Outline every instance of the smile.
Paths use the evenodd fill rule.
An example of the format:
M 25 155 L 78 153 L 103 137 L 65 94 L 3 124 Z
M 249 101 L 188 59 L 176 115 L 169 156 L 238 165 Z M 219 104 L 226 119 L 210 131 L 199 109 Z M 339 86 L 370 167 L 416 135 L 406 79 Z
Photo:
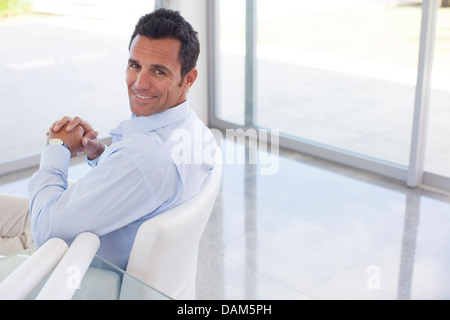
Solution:
M 155 98 L 157 96 L 146 96 L 140 95 L 133 91 L 133 92 L 137 97 L 141 99 L 148 100 Z

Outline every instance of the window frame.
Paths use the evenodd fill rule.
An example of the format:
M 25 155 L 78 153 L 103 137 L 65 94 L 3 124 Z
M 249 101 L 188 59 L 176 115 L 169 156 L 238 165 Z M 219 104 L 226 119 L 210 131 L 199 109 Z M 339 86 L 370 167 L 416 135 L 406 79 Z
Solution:
M 344 150 L 301 138 L 280 133 L 279 140 L 280 147 L 328 160 L 404 182 L 408 186 L 413 188 L 422 185 L 426 185 L 450 191 L 450 178 L 424 171 L 425 144 L 426 140 L 429 105 L 429 101 L 435 34 L 439 1 L 429 0 L 422 0 L 422 10 L 418 66 L 416 83 L 412 133 L 411 138 L 410 157 L 408 166 L 397 164 Z M 217 79 L 220 71 L 219 60 L 219 43 L 220 39 L 219 26 L 219 0 L 212 0 L 207 2 L 208 6 L 208 61 L 209 93 L 209 125 L 222 130 L 242 128 L 244 130 L 251 128 L 256 128 L 253 121 L 256 108 L 254 104 L 256 100 L 251 98 L 255 96 L 255 83 L 254 78 L 256 60 L 255 56 L 256 48 L 255 9 L 257 0 L 246 0 L 246 20 L 251 23 L 246 23 L 246 46 L 245 107 L 245 126 L 240 125 L 218 118 L 217 110 L 220 92 Z

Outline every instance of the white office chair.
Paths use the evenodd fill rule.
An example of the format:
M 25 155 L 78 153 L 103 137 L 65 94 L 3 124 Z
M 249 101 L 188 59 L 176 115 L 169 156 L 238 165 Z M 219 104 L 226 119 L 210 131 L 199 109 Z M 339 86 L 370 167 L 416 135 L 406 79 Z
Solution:
M 200 240 L 210 215 L 220 188 L 222 179 L 222 164 L 217 164 L 200 191 L 195 197 L 180 205 L 143 223 L 137 233 L 130 255 L 126 272 L 170 297 L 176 299 L 195 299 L 195 287 L 198 249 Z M 134 292 L 134 299 L 145 298 L 145 293 Z M 121 289 L 124 291 L 126 285 L 125 278 Z

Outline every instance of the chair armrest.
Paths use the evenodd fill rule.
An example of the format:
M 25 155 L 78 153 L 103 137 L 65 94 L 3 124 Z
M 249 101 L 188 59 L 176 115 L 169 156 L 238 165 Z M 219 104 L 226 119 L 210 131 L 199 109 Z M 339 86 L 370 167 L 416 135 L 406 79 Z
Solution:
M 92 233 L 86 232 L 78 235 L 70 246 L 66 253 L 41 290 L 35 300 L 70 300 L 73 296 L 93 259 L 100 245 L 100 241 L 98 237 Z
M 22 263 L 7 277 L 0 283 L 0 300 L 4 299 L 19 300 L 25 299 L 44 279 L 55 267 L 62 258 L 68 247 L 64 241 L 60 239 L 55 238 L 49 240 L 34 253 L 30 256 Z

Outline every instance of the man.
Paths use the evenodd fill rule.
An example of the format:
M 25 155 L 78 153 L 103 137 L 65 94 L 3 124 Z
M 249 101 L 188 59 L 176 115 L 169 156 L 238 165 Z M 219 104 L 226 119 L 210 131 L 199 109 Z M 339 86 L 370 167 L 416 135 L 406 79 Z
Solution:
M 31 226 L 34 239 L 39 246 L 52 237 L 58 237 L 70 242 L 80 233 L 88 231 L 98 235 L 102 243 L 97 254 L 125 270 L 137 230 L 143 222 L 190 199 L 198 192 L 214 165 L 212 159 L 214 155 L 192 158 L 200 150 L 213 150 L 215 146 L 214 136 L 189 108 L 186 94 L 197 78 L 196 62 L 199 54 L 199 45 L 197 34 L 178 12 L 161 9 L 140 18 L 129 44 L 129 57 L 126 73 L 126 81 L 132 118 L 124 121 L 111 132 L 113 143 L 107 148 L 96 139 L 98 133 L 83 119 L 65 117 L 52 125 L 48 134 L 48 144 L 42 151 L 40 169 L 32 177 L 29 184 Z M 80 152 L 86 153 L 89 163 L 93 168 L 80 180 L 68 187 L 67 174 L 70 157 Z

